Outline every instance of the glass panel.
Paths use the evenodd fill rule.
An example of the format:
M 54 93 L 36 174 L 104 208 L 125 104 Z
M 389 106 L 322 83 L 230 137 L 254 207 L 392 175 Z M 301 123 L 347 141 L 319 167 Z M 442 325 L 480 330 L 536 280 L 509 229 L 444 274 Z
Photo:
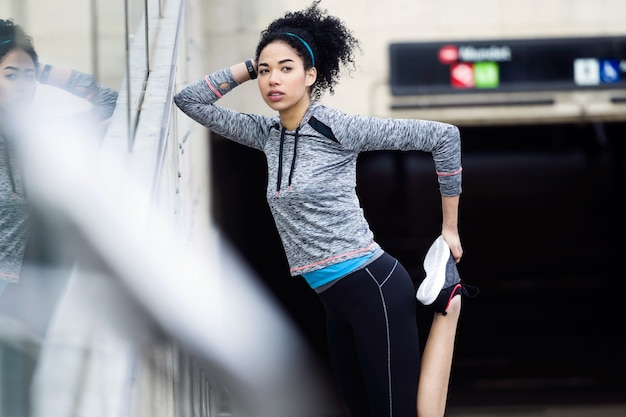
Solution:
M 0 5 L 0 19 L 11 19 L 31 37 L 42 68 L 49 63 L 52 67 L 48 81 L 40 80 L 36 87 L 32 111 L 34 120 L 78 122 L 82 125 L 87 120 L 81 116 L 94 108 L 82 92 L 91 91 L 90 74 L 97 84 L 112 91 L 110 103 L 115 106 L 116 92 L 122 93 L 125 87 L 124 78 L 128 69 L 134 69 L 127 79 L 140 82 L 128 84 L 132 99 L 120 105 L 129 116 L 129 133 L 136 118 L 148 71 L 145 41 L 133 55 L 129 49 L 135 38 L 146 39 L 146 28 L 143 24 L 147 0 L 98 0 L 53 2 L 42 0 L 1 0 Z M 25 252 L 19 283 L 8 283 L 0 279 L 0 391 L 0 416 L 31 415 L 31 403 L 29 398 L 43 343 L 47 338 L 50 323 L 61 301 L 69 279 L 76 248 L 63 247 L 59 242 L 67 242 L 65 224 L 52 224 L 54 208 L 43 205 L 35 207 L 30 219 L 30 237 Z M 5 157 L 0 159 L 0 186 L 10 175 L 15 175 L 18 195 L 26 201 L 25 189 L 21 180 L 26 173 L 15 171 L 17 165 L 9 166 Z M 8 239 L 5 232 L 11 225 L 0 220 L 0 251 L 4 254 L 15 238 Z M 10 193 L 2 186 L 0 192 L 0 214 L 4 219 L 9 206 Z M 52 157 L 73 164 L 66 147 L 61 147 Z M 76 133 L 68 124 L 53 140 L 65 141 L 68 132 Z M 4 117 L 0 123 L 0 143 L 5 144 L 3 134 L 9 127 Z M 44 126 L 25 126 L 29 133 L 31 128 L 46 135 L 52 133 Z M 4 274 L 5 257 L 0 255 L 0 274 Z M 11 140 L 23 139 L 20 134 L 13 134 Z M 92 128 L 87 136 L 97 135 Z M 55 84 L 57 74 L 61 81 Z

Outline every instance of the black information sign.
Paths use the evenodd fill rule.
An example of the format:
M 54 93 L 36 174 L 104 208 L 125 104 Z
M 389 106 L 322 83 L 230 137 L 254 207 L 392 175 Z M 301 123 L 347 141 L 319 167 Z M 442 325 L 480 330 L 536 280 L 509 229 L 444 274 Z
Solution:
M 626 88 L 626 36 L 617 37 L 559 38 L 491 40 L 437 42 L 421 43 L 394 43 L 390 45 L 391 90 L 393 95 L 460 93 L 590 89 L 611 89 Z

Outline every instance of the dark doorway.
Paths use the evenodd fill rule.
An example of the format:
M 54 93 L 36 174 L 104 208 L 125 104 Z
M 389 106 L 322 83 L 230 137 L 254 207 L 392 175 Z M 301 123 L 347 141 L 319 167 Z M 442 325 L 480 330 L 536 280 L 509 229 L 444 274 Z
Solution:
M 621 336 L 625 314 L 620 304 L 621 286 L 625 274 L 620 263 L 625 227 L 623 202 L 626 123 L 583 123 L 558 125 L 461 127 L 464 153 L 464 190 L 461 200 L 460 229 L 466 255 L 459 267 L 463 280 L 481 287 L 480 296 L 466 301 L 460 325 L 449 402 L 450 406 L 514 404 L 620 402 L 626 401 L 625 358 L 626 345 Z M 324 317 L 316 297 L 301 279 L 291 278 L 265 199 L 265 157 L 259 152 L 216 137 L 212 141 L 213 211 L 219 226 L 274 293 L 321 357 L 325 357 Z M 430 242 L 440 231 L 440 203 L 431 156 L 420 152 L 376 152 L 360 156 L 358 191 L 365 211 L 380 244 L 404 263 L 418 283 L 424 274 L 420 263 Z M 423 340 L 431 318 L 426 311 L 418 311 Z

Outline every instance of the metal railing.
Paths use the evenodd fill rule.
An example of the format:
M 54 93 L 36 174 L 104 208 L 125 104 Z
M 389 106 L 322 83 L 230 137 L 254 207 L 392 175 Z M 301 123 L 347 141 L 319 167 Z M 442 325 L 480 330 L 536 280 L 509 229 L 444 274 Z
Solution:
M 191 12 L 198 2 L 178 0 L 143 0 L 144 12 L 129 40 L 126 67 L 117 106 L 103 141 L 91 140 L 93 132 L 74 126 L 36 126 L 37 141 L 25 145 L 32 201 L 48 231 L 44 245 L 60 255 L 49 262 L 25 265 L 23 279 L 0 298 L 0 332 L 1 408 L 3 417 L 224 416 L 284 417 L 333 415 L 333 406 L 314 358 L 275 302 L 209 220 L 208 132 L 173 109 L 172 97 L 192 65 L 200 65 L 195 53 L 201 40 L 200 19 Z

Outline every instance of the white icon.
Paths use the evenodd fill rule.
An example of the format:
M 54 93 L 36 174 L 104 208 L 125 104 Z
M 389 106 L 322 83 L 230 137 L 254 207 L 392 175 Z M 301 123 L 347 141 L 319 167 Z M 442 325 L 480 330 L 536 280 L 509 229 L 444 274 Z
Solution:
M 474 75 L 473 70 L 471 65 L 467 64 L 460 64 L 453 67 L 451 73 L 453 79 L 457 81 L 457 83 L 464 87 L 474 87 Z
M 574 81 L 576 85 L 587 86 L 592 85 L 596 85 L 600 84 L 600 65 L 597 59 L 589 58 L 582 59 L 578 59 L 574 60 Z

